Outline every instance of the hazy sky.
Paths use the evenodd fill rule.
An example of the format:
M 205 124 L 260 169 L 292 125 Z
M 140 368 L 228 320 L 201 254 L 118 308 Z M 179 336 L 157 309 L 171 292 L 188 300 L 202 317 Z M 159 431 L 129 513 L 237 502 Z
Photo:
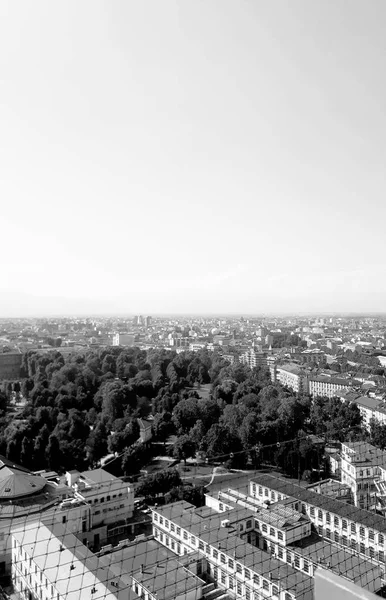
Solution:
M 385 249 L 386 197 L 386 69 L 385 0 L 338 0 L 105 0 L 27 1 L 0 0 L 0 195 L 1 201 L 0 316 L 53 313 L 125 312 L 129 313 L 198 312 L 382 311 L 386 309 Z

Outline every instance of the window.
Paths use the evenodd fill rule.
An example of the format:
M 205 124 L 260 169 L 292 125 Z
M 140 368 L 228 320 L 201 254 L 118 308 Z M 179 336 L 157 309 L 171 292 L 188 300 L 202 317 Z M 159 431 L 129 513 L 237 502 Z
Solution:
M 283 532 L 279 531 L 278 532 L 278 538 L 279 540 L 283 540 L 284 539 Z
M 163 517 L 160 517 L 159 520 L 160 524 L 163 525 Z
M 223 503 L 219 503 L 219 509 L 220 511 L 224 511 L 224 507 Z
M 229 558 L 228 561 L 228 567 L 232 569 L 234 568 L 234 562 L 233 560 Z
M 287 550 L 286 561 L 287 563 L 291 564 L 292 560 L 292 557 L 290 552 L 288 551 Z
M 218 557 L 218 551 L 215 549 L 214 548 L 212 552 L 213 558 L 217 559 Z
M 384 551 L 379 551 L 378 555 L 378 559 L 380 562 L 384 562 L 385 560 L 385 556 Z
M 318 516 L 319 520 L 323 520 L 323 514 L 321 510 L 318 510 Z
M 169 522 L 166 518 L 165 520 L 165 527 L 168 528 L 169 528 Z
M 254 484 L 252 484 L 252 492 L 255 496 L 256 492 L 256 485 Z
M 356 541 L 352 539 L 350 542 L 350 545 L 351 549 L 355 550 L 357 549 L 357 545 Z
M 361 538 L 365 537 L 365 528 L 362 526 L 361 526 L 359 531 L 360 533 L 360 537 L 363 537 Z
M 171 539 L 171 549 L 174 550 L 175 548 L 175 544 L 174 540 Z
M 268 497 L 269 493 L 268 495 L 268 489 L 265 488 L 264 491 L 264 495 Z
M 267 580 L 263 579 L 262 584 L 264 590 L 268 591 L 269 589 L 269 582 Z
M 369 554 L 370 558 L 374 558 L 375 556 L 375 552 L 373 547 L 369 547 Z
M 339 518 L 336 516 L 334 516 L 334 524 L 335 526 L 339 526 Z
M 339 534 L 338 532 L 334 532 L 334 541 L 337 543 L 339 543 L 340 539 Z
M 277 598 L 279 594 L 279 590 L 277 586 L 276 585 L 272 585 L 272 597 Z
M 253 582 L 255 585 L 259 585 L 260 583 L 260 579 L 258 575 L 257 574 L 253 574 Z
M 384 544 L 384 538 L 383 534 L 379 534 L 378 537 L 378 543 L 380 544 Z
M 238 563 L 236 563 L 236 572 L 240 574 L 242 574 L 242 566 Z
M 246 587 L 245 590 L 245 596 L 246 600 L 251 600 L 251 592 L 250 588 Z
M 176 530 L 177 535 L 181 535 L 181 528 L 179 527 L 177 527 Z
M 220 556 L 220 560 L 221 564 L 226 564 L 226 559 L 224 554 L 221 554 Z
M 104 498 L 103 496 L 100 500 L 101 503 L 104 503 Z
M 237 582 L 236 590 L 238 595 L 242 595 L 242 586 L 240 582 Z
M 171 523 L 170 526 L 170 530 L 173 532 L 175 532 L 175 527 L 174 523 Z
M 348 543 L 347 536 L 342 536 L 342 543 L 344 546 L 348 546 Z
M 365 554 L 365 545 L 362 543 L 360 543 L 360 553 Z
M 271 526 L 270 528 L 270 536 L 274 537 L 275 535 L 275 531 Z
M 329 512 L 327 512 L 326 515 L 326 523 L 329 524 L 330 524 L 331 520 L 331 516 Z
M 196 545 L 196 538 L 193 536 L 191 536 L 191 543 L 192 545 Z
M 221 571 L 221 582 L 222 584 L 226 584 L 226 575 L 224 571 Z
M 110 496 L 109 494 L 106 498 L 106 501 L 109 501 L 110 500 Z
M 188 539 L 188 535 L 186 531 L 183 531 L 183 539 L 186 540 Z
M 153 517 L 154 521 L 158 521 L 158 515 L 155 513 L 153 513 Z
M 246 523 L 246 528 L 248 529 L 252 528 L 252 520 L 248 520 Z
M 356 531 L 356 527 L 355 523 L 351 523 L 351 533 L 354 533 L 355 535 Z
M 310 514 L 313 518 L 315 515 L 315 511 L 314 507 L 310 507 Z
M 232 577 L 229 577 L 228 583 L 229 589 L 233 590 L 234 586 L 234 581 Z
M 318 525 L 317 530 L 319 535 L 322 536 L 323 536 L 323 527 L 320 525 Z
M 328 529 L 326 529 L 326 537 L 327 539 L 331 539 L 331 531 Z
M 250 571 L 248 569 L 244 569 L 244 573 L 245 579 L 249 579 L 248 580 L 251 578 Z
M 204 550 L 204 544 L 200 539 L 199 541 L 199 548 L 200 550 Z
M 309 565 L 308 561 L 304 560 L 303 569 L 306 573 L 309 573 Z
M 375 541 L 374 540 L 374 532 L 373 530 L 369 530 L 369 540 Z
M 65 524 L 67 520 L 66 516 L 63 516 L 62 519 L 62 524 Z
M 343 530 L 347 530 L 347 520 L 343 519 L 342 520 L 342 526 Z
M 278 549 L 278 553 L 277 553 L 279 558 L 282 559 L 283 559 L 284 553 L 283 554 L 283 550 L 280 546 Z
M 262 524 L 262 530 L 263 532 L 267 532 L 268 530 L 267 526 L 266 524 Z
M 271 491 L 271 498 L 274 502 L 275 498 L 275 492 L 273 491 Z
M 294 563 L 296 568 L 300 568 L 300 560 L 299 556 L 296 556 L 295 554 L 295 558 Z

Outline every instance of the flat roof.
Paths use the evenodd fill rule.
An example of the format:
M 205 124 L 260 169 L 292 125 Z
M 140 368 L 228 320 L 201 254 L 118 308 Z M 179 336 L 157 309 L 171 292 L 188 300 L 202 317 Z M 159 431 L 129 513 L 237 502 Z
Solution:
M 375 591 L 380 588 L 379 579 L 383 577 L 382 569 L 377 565 L 375 565 L 359 556 L 336 546 L 320 538 L 316 533 L 311 536 L 303 539 L 287 547 L 287 550 L 291 550 L 295 551 L 314 563 L 330 568 L 334 573 L 344 576 L 362 587 Z
M 269 553 L 254 546 L 239 537 L 234 527 L 221 527 L 221 521 L 227 519 L 231 520 L 232 515 L 239 509 L 219 513 L 213 511 L 204 518 L 198 516 L 188 503 L 182 501 L 154 509 L 154 511 L 199 538 L 206 544 L 225 552 L 243 565 L 261 576 L 267 577 L 270 572 L 273 580 L 297 597 L 311 600 L 313 587 L 312 579 L 305 574 L 298 571 L 291 566 L 273 557 Z M 243 510 L 243 518 L 252 518 L 253 514 L 248 510 Z M 184 506 L 188 504 L 188 509 Z
M 122 585 L 120 590 L 119 581 L 113 572 L 101 566 L 98 558 L 71 533 L 66 533 L 63 527 L 59 525 L 48 527 L 40 522 L 33 522 L 12 531 L 12 535 L 23 548 L 27 555 L 36 565 L 59 594 L 68 600 L 82 600 L 89 594 L 91 598 L 91 590 L 96 589 L 92 594 L 93 600 L 127 600 L 127 590 Z M 111 584 L 114 583 L 118 584 L 118 588 Z
M 286 495 L 291 496 L 314 506 L 325 510 L 356 523 L 377 531 L 386 534 L 386 519 L 378 514 L 347 504 L 339 500 L 305 489 L 298 485 L 273 475 L 265 474 L 255 476 L 250 480 L 256 484 L 264 486 Z

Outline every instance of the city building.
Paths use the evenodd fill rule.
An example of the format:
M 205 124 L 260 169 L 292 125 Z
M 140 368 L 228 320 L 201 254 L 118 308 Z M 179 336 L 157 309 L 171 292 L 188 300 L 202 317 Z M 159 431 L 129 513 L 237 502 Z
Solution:
M 249 481 L 247 490 L 224 488 L 213 494 L 206 493 L 206 506 L 197 509 L 192 505 L 183 501 L 152 509 L 153 531 L 155 539 L 179 556 L 192 556 L 196 562 L 198 556 L 201 561 L 200 573 L 234 598 L 257 600 L 268 598 L 284 600 L 309 599 L 313 598 L 315 572 L 322 566 L 370 591 L 376 591 L 382 588 L 385 574 L 384 555 L 384 534 L 379 534 L 376 540 L 383 548 L 381 553 L 365 556 L 358 556 L 335 535 L 334 528 L 314 530 L 315 521 L 323 519 L 323 511 L 317 509 L 315 518 L 315 506 L 340 506 L 341 511 L 352 510 L 358 518 L 367 513 L 341 502 L 304 489 L 272 476 L 262 475 Z M 337 523 L 334 514 L 327 513 L 326 519 L 328 524 L 333 520 L 336 526 L 344 527 L 344 523 Z M 362 536 L 360 525 L 355 522 L 355 527 Z M 296 494 L 302 495 L 302 502 L 297 501 Z M 366 547 L 360 549 L 366 554 Z
M 125 523 L 132 518 L 134 509 L 134 493 L 133 488 L 119 478 L 112 475 L 100 467 L 99 469 L 81 472 L 75 470 L 66 473 L 67 486 L 73 490 L 75 499 L 78 499 L 86 503 L 91 509 L 91 528 L 98 528 L 104 527 L 106 530 L 106 535 L 102 536 L 107 539 L 107 526 L 112 525 L 117 526 L 121 523 Z M 98 540 L 93 542 L 97 545 Z M 102 532 L 97 533 L 100 536 Z
M 122 333 L 115 333 L 113 337 L 113 341 L 112 345 L 115 346 L 134 346 L 135 344 L 135 336 L 134 334 Z
M 364 564 L 368 559 L 372 565 L 378 565 L 382 571 L 382 577 L 384 578 L 385 563 L 386 537 L 386 521 L 384 517 L 347 503 L 314 492 L 274 475 L 262 474 L 253 478 L 250 483 L 250 494 L 263 505 L 280 500 L 292 501 L 294 507 L 308 517 L 313 524 L 319 536 L 328 542 L 352 553 L 352 557 L 357 555 Z
M 293 363 L 287 363 L 282 365 L 275 365 L 270 369 L 273 382 L 278 382 L 282 385 L 291 389 L 297 393 L 308 393 L 308 381 L 306 372 L 299 366 Z
M 98 554 L 94 554 L 75 537 L 58 525 L 49 527 L 39 522 L 35 522 L 23 527 L 17 528 L 12 533 L 12 579 L 15 591 L 26 600 L 34 599 L 45 600 L 83 600 L 87 598 L 98 600 L 136 600 L 140 598 L 147 600 L 199 600 L 203 598 L 210 600 L 210 593 L 215 587 L 207 583 L 197 573 L 201 565 L 199 559 L 195 560 L 190 557 L 176 557 L 174 553 L 153 539 L 147 538 L 133 541 L 123 540 L 116 546 L 104 547 Z
M 59 481 L 50 473 L 37 474 L 12 463 L 3 457 L 0 458 L 0 577 L 10 571 L 11 561 L 10 530 L 14 527 L 39 519 L 47 525 L 60 524 L 87 544 L 93 547 L 98 547 L 118 532 L 134 531 L 135 524 L 131 522 L 134 509 L 134 494 L 131 487 L 118 478 L 112 476 L 102 469 L 81 473 L 74 471 L 66 474 L 67 485 Z
M 339 397 L 342 393 L 350 391 L 352 388 L 353 384 L 351 380 L 325 376 L 321 375 L 310 375 L 308 378 L 308 392 L 313 397 L 329 397 L 327 398 Z
M 380 479 L 381 473 L 380 467 L 386 467 L 386 452 L 367 443 L 362 441 L 358 442 L 343 443 L 341 453 L 341 482 L 350 486 L 353 496 L 355 506 L 359 506 L 368 510 L 376 510 L 377 498 L 375 481 Z
M 15 591 L 26 600 L 61 600 L 65 599 L 80 600 L 87 598 L 94 600 L 126 600 L 128 596 L 124 588 L 120 592 L 120 581 L 113 573 L 99 567 L 98 560 L 73 534 L 66 532 L 60 525 L 48 526 L 36 521 L 12 530 L 12 580 Z
M 247 365 L 251 368 L 254 368 L 258 366 L 267 366 L 268 362 L 268 354 L 253 347 L 244 353 L 239 356 L 239 362 Z
M 370 426 L 371 420 L 376 420 L 379 424 L 386 425 L 386 405 L 384 401 L 372 397 L 366 396 L 359 396 L 354 400 L 358 407 L 360 411 L 362 418 L 362 424 L 370 431 Z

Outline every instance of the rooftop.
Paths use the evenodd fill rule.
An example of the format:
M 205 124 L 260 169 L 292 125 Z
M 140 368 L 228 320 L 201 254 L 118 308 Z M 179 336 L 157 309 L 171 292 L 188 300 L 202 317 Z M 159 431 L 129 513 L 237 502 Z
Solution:
M 376 514 L 343 502 L 303 488 L 300 486 L 275 475 L 261 474 L 251 480 L 258 485 L 266 486 L 271 489 L 286 495 L 291 496 L 301 501 L 311 504 L 317 508 L 323 509 L 348 520 L 364 526 L 376 531 L 386 534 L 386 518 Z

